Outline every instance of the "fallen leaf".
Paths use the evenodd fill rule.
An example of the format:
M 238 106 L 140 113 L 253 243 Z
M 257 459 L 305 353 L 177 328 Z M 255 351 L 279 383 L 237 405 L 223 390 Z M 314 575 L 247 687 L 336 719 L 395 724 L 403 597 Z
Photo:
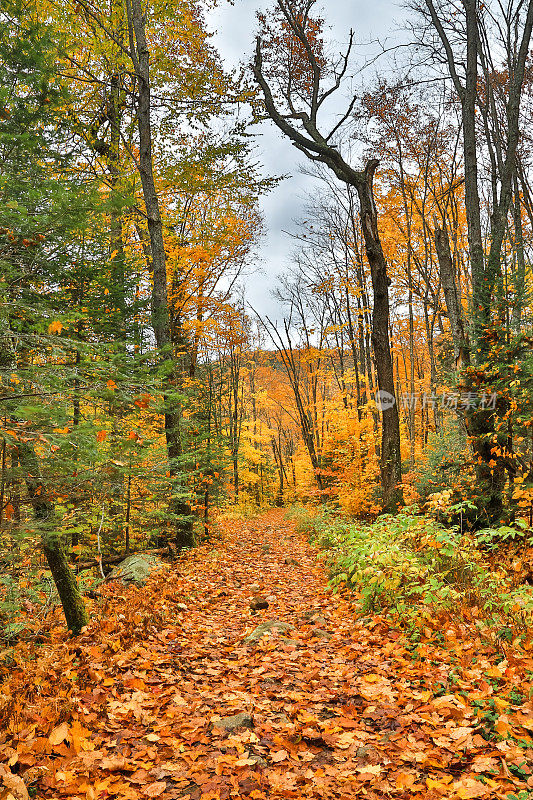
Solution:
M 153 798 L 158 797 L 166 790 L 167 786 L 166 782 L 162 781 L 158 781 L 150 784 L 143 789 L 142 793 L 148 797 Z
M 69 738 L 69 727 L 68 723 L 64 722 L 53 729 L 48 738 L 49 743 L 53 746 L 57 746 Z

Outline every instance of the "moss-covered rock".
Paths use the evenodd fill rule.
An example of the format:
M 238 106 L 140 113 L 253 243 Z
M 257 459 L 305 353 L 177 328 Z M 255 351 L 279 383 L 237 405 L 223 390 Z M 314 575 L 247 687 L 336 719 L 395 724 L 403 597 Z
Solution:
M 254 643 L 260 640 L 265 635 L 270 633 L 275 630 L 282 635 L 293 629 L 294 631 L 294 626 L 284 622 L 274 619 L 265 622 L 257 626 L 244 640 L 245 643 Z
M 213 724 L 215 727 L 222 728 L 230 732 L 232 732 L 241 728 L 253 728 L 253 719 L 251 715 L 245 711 L 236 715 L 221 718 L 217 720 L 214 720 Z
M 151 574 L 161 568 L 165 563 L 158 558 L 150 554 L 134 554 L 127 557 L 115 567 L 107 578 L 107 580 L 120 580 L 126 584 L 132 583 L 137 586 L 144 586 Z

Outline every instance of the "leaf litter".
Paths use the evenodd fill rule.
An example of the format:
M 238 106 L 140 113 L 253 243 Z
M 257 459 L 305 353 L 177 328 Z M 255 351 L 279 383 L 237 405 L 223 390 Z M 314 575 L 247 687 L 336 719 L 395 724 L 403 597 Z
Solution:
M 143 589 L 107 583 L 92 608 L 92 623 L 81 636 L 68 641 L 58 613 L 50 617 L 45 634 L 16 645 L 0 674 L 0 800 L 25 800 L 29 797 L 92 800 L 152 798 L 192 800 L 225 800 L 229 798 L 500 798 L 533 792 L 533 704 L 531 699 L 533 660 L 527 651 L 507 647 L 505 651 L 481 641 L 462 619 L 427 622 L 417 645 L 380 615 L 362 617 L 354 593 L 332 593 L 316 552 L 280 511 L 270 511 L 251 521 L 220 520 L 220 536 L 157 573 Z M 268 608 L 254 612 L 249 605 L 258 591 L 268 599 Z M 245 641 L 263 623 L 264 634 Z

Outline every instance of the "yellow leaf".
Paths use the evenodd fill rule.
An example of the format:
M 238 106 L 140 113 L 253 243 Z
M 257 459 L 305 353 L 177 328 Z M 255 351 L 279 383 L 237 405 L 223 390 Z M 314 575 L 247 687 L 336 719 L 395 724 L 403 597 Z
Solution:
M 48 740 L 51 745 L 56 746 L 60 744 L 68 738 L 69 734 L 69 728 L 68 723 L 64 722 L 54 728 L 50 734 Z
M 379 681 L 383 678 L 379 675 L 374 673 L 370 673 L 363 676 L 363 680 L 367 683 L 374 683 Z
M 244 757 L 235 762 L 235 766 L 241 767 L 253 765 L 256 763 L 256 759 L 252 758 Z
M 505 717 L 501 717 L 494 726 L 496 731 L 501 735 L 505 736 L 513 729 L 509 723 Z
M 485 673 L 487 677 L 498 678 L 502 678 L 503 676 L 502 671 L 497 667 L 492 667 L 488 669 L 487 669 Z
M 362 767 L 356 767 L 357 771 L 363 774 L 367 774 L 366 773 L 374 775 L 379 775 L 382 770 L 382 766 L 378 764 L 379 765 L 366 765 Z
M 159 797 L 167 789 L 167 785 L 165 781 L 159 781 L 151 784 L 144 788 L 143 794 L 151 798 Z
M 505 709 L 509 707 L 509 702 L 508 702 L 502 698 L 498 697 L 494 697 L 494 705 L 500 715 Z
M 63 328 L 63 325 L 61 321 L 54 321 L 48 326 L 48 330 L 49 334 L 60 334 Z
M 410 788 L 415 782 L 415 775 L 409 773 L 399 772 L 396 777 L 396 786 L 401 789 Z

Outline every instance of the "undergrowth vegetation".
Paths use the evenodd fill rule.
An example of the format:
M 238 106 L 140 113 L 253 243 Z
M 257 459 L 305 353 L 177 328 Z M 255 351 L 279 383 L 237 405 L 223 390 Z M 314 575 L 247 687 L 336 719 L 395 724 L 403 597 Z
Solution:
M 385 612 L 406 628 L 414 629 L 427 626 L 451 614 L 471 619 L 481 632 L 491 631 L 504 640 L 526 642 L 533 615 L 533 596 L 522 558 L 518 563 L 516 556 L 523 555 L 533 541 L 533 531 L 522 523 L 513 529 L 509 526 L 462 533 L 459 527 L 446 527 L 427 515 L 423 516 L 408 510 L 395 516 L 382 515 L 373 524 L 345 519 L 331 510 L 293 506 L 288 514 L 319 549 L 328 567 L 332 586 L 336 588 L 346 586 L 359 594 L 363 613 Z

